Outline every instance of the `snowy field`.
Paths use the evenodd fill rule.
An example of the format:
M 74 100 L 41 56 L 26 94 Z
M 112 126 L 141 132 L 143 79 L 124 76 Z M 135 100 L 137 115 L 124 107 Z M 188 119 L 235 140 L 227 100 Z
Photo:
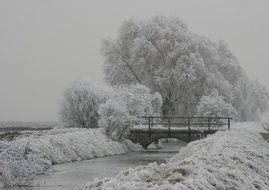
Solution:
M 38 131 L 26 136 L 22 135 L 11 141 L 0 141 L 0 171 L 1 183 L 6 186 L 23 185 L 28 185 L 36 174 L 47 173 L 52 172 L 51 164 L 56 164 L 68 162 L 95 158 L 100 157 L 125 153 L 131 151 L 141 150 L 141 147 L 134 144 L 127 140 L 120 142 L 113 141 L 109 139 L 103 134 L 102 129 L 80 129 L 74 128 L 72 129 L 55 129 L 47 131 Z
M 130 189 L 130 190 L 147 189 L 198 189 L 202 190 L 219 189 L 256 189 L 269 190 L 269 148 L 268 144 L 259 133 L 264 131 L 261 124 L 253 123 L 239 123 L 232 125 L 231 131 L 220 131 L 212 135 L 205 139 L 189 143 L 186 147 L 182 148 L 176 155 L 165 164 L 158 165 L 154 163 L 148 165 L 122 171 L 114 178 L 95 179 L 94 181 L 77 188 L 79 190 L 96 189 L 113 189 L 117 190 Z
M 48 130 L 59 127 L 61 125 L 57 122 L 53 122 L 49 121 L 44 122 L 36 121 L 0 121 L 0 139 L 1 141 L 2 137 L 5 137 L 5 134 L 8 133 L 7 135 L 12 136 L 17 136 L 18 133 L 23 133 L 28 130 L 32 131 L 37 130 Z M 30 132 L 25 132 L 28 133 Z
M 60 123 L 48 121 L 47 122 L 33 121 L 28 121 L 30 122 L 24 121 L 0 121 L 0 129 L 11 128 L 9 129 L 15 128 L 17 129 L 22 128 L 22 129 L 26 128 L 33 129 L 38 129 L 42 128 L 47 129 L 53 128 L 60 125 L 58 124 Z

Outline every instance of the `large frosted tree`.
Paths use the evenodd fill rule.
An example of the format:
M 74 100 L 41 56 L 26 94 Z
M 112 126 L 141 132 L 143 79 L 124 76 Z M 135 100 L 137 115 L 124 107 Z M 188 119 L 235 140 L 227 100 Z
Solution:
M 198 35 L 189 30 L 186 24 L 177 18 L 170 18 L 161 16 L 157 16 L 144 21 L 130 20 L 123 23 L 119 30 L 117 38 L 113 40 L 104 40 L 102 47 L 102 52 L 105 58 L 104 67 L 107 82 L 112 85 L 131 84 L 140 83 L 161 94 L 163 98 L 163 104 L 162 111 L 164 115 L 169 115 L 173 114 L 182 115 L 194 115 L 199 101 L 202 96 L 210 94 L 211 90 L 216 88 L 220 94 L 225 97 L 228 103 L 234 103 L 234 92 L 235 86 L 244 76 L 242 70 L 235 57 L 229 50 L 226 44 L 222 42 L 215 43 L 204 37 Z

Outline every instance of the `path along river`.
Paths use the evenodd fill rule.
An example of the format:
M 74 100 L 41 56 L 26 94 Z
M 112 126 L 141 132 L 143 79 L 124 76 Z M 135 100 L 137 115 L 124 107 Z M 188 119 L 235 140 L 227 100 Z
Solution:
M 156 162 L 159 164 L 165 162 L 165 160 L 170 158 L 177 153 L 179 149 L 187 144 L 183 142 L 175 142 L 173 143 L 164 143 L 162 149 L 149 149 L 144 152 L 133 152 L 120 155 L 116 156 L 112 156 L 81 161 L 62 164 L 54 165 L 55 172 L 50 175 L 40 175 L 35 178 L 33 187 L 22 187 L 4 188 L 10 190 L 70 190 L 87 182 L 95 178 L 99 178 L 110 177 L 114 176 L 120 171 L 131 167 L 135 167 L 141 165 L 146 165 L 152 162 Z

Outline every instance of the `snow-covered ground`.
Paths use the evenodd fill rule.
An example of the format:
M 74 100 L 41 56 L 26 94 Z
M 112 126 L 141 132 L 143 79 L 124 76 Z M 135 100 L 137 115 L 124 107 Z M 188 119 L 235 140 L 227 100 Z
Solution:
M 154 163 L 148 165 L 126 170 L 119 173 L 116 177 L 112 178 L 97 179 L 78 188 L 79 190 L 96 189 L 102 189 L 119 190 L 128 189 L 132 190 L 145 189 L 198 189 L 202 190 L 219 189 L 256 189 L 269 190 L 269 144 L 262 137 L 259 133 L 264 131 L 261 124 L 254 123 L 240 123 L 232 125 L 232 130 L 226 131 L 220 131 L 212 135 L 205 139 L 189 143 L 187 147 L 181 148 L 177 154 L 165 164 L 158 165 Z
M 32 130 L 45 129 L 51 129 L 56 127 L 60 125 L 58 122 L 53 122 L 49 121 L 45 122 L 35 121 L 28 121 L 30 122 L 24 121 L 0 121 L 0 131 L 13 130 L 20 130 L 18 131 L 30 129 Z
M 102 131 L 102 129 L 55 129 L 47 131 L 42 131 L 36 132 L 28 136 L 21 136 L 12 141 L 0 141 L 0 179 L 5 186 L 24 185 L 28 184 L 35 174 L 50 172 L 52 171 L 51 165 L 55 164 L 82 160 L 111 155 L 115 155 L 125 153 L 129 151 L 134 151 L 141 150 L 140 146 L 134 144 L 127 140 L 119 142 L 108 139 Z

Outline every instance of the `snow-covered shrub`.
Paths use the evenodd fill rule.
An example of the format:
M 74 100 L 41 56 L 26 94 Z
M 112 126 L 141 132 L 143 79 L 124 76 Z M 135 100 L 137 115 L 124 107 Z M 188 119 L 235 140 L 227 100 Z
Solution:
M 106 128 L 106 133 L 116 139 L 123 137 L 128 134 L 128 128 L 133 120 L 137 119 L 137 117 L 142 116 L 157 116 L 161 114 L 162 99 L 159 93 L 154 93 L 152 94 L 150 90 L 146 87 L 142 85 L 135 85 L 131 86 L 123 86 L 115 88 L 114 89 L 115 92 L 113 94 L 104 104 L 101 104 L 98 112 L 100 116 L 99 125 Z
M 4 185 L 5 186 L 25 185 L 29 185 L 31 181 L 35 175 L 47 172 L 51 170 L 51 162 L 47 156 L 47 155 L 39 151 L 33 151 L 29 146 L 29 141 L 22 139 L 13 142 L 3 141 L 1 143 L 1 147 L 4 143 L 5 148 L 1 150 L 0 157 L 0 178 Z
M 201 98 L 199 103 L 197 107 L 197 111 L 196 116 L 205 116 L 220 117 L 224 116 L 229 117 L 236 115 L 236 111 L 232 105 L 224 101 L 225 97 L 222 96 L 218 94 L 218 92 L 215 88 L 209 96 L 204 96 Z
M 0 141 L 0 180 L 5 186 L 24 185 L 28 185 L 36 174 L 48 172 L 49 173 L 52 169 L 50 165 L 68 162 L 95 158 L 100 157 L 125 153 L 129 151 L 138 151 L 142 149 L 141 147 L 132 143 L 128 140 L 125 140 L 120 143 L 107 138 L 102 129 L 79 129 L 72 128 L 68 129 L 54 129 L 49 131 L 38 133 L 25 137 L 21 137 L 13 141 Z
M 105 102 L 108 98 L 111 93 L 111 88 L 103 88 L 94 84 L 91 80 L 75 80 L 69 87 L 65 89 L 64 93 L 63 100 L 60 105 L 60 118 L 64 126 L 67 127 L 91 128 L 97 127 L 98 121 L 98 114 L 99 104 Z
M 117 140 L 125 136 L 122 136 L 123 132 L 127 132 L 126 129 L 127 131 L 129 125 L 132 120 L 132 118 L 129 113 L 127 107 L 126 103 L 123 98 L 124 97 L 116 97 L 110 98 L 105 104 L 101 104 L 99 110 L 100 118 L 99 122 L 99 126 L 104 127 L 107 135 L 116 140 Z

